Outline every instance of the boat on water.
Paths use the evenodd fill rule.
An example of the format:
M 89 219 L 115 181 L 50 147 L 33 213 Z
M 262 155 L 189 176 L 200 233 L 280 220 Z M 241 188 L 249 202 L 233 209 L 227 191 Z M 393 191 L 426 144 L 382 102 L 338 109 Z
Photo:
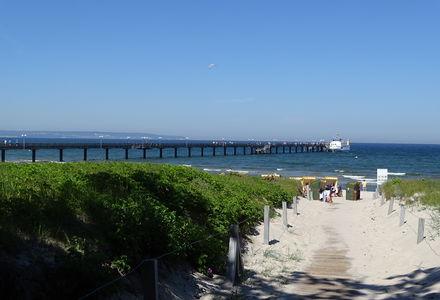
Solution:
M 350 142 L 347 138 L 347 140 L 340 139 L 342 138 L 336 138 L 338 139 L 333 139 L 333 140 L 329 142 L 328 149 L 333 152 L 338 151 L 349 151 L 350 149 Z

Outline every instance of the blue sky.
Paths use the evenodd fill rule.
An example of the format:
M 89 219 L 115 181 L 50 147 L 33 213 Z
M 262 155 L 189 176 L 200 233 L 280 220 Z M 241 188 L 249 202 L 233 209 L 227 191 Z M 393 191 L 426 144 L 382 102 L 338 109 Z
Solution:
M 440 1 L 357 1 L 353 0 L 341 1 L 138 1 L 43 1 L 0 0 L 0 129 L 47 130 L 90 130 L 129 131 L 181 135 L 195 138 L 268 139 L 310 139 L 331 138 L 337 133 L 359 142 L 409 142 L 440 143 L 439 125 L 440 105 Z

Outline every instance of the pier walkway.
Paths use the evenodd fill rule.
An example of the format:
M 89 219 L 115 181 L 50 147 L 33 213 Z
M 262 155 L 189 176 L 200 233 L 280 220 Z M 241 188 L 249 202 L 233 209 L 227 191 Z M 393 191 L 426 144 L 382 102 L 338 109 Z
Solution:
M 133 149 L 142 150 L 142 159 L 147 159 L 147 155 L 150 150 L 157 150 L 159 158 L 163 158 L 165 149 L 170 149 L 174 151 L 174 157 L 178 157 L 179 149 L 185 148 L 187 157 L 193 156 L 192 149 L 196 148 L 200 149 L 199 155 L 203 157 L 206 149 L 212 149 L 210 152 L 212 156 L 221 155 L 225 156 L 230 155 L 282 154 L 304 152 L 323 152 L 329 150 L 326 142 L 286 142 L 282 143 L 264 142 L 199 142 L 193 141 L 189 142 L 163 142 L 159 143 L 139 142 L 123 142 L 119 143 L 115 142 L 110 143 L 106 142 L 76 143 L 6 143 L 0 144 L 0 150 L 1 162 L 7 161 L 7 151 L 14 150 L 30 150 L 32 162 L 37 161 L 37 151 L 47 149 L 58 150 L 59 154 L 58 158 L 60 162 L 64 161 L 64 149 L 82 149 L 84 162 L 88 160 L 88 149 L 104 149 L 104 159 L 109 161 L 109 153 L 111 149 L 125 149 L 125 159 L 129 159 L 129 151 Z

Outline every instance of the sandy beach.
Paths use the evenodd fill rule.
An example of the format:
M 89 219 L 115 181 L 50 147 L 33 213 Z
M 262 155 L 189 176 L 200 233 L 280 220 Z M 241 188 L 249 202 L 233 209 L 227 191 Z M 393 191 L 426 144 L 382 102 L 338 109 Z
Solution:
M 322 299 L 334 298 L 343 299 L 390 299 L 415 298 L 438 299 L 440 295 L 440 240 L 430 225 L 429 212 L 412 208 L 407 208 L 406 223 L 399 227 L 399 203 L 395 203 L 393 212 L 388 216 L 388 201 L 383 206 L 379 199 L 373 200 L 373 193 L 363 193 L 363 199 L 359 201 L 348 201 L 341 198 L 335 198 L 334 204 L 330 205 L 317 201 L 310 201 L 303 198 L 299 200 L 299 215 L 294 216 L 292 208 L 288 210 L 289 229 L 283 230 L 281 217 L 272 218 L 270 226 L 271 245 L 263 245 L 263 226 L 257 228 L 258 234 L 251 237 L 244 255 L 245 275 L 244 282 L 237 293 L 248 299 L 292 299 L 299 298 Z M 417 244 L 417 216 L 426 217 L 425 240 Z

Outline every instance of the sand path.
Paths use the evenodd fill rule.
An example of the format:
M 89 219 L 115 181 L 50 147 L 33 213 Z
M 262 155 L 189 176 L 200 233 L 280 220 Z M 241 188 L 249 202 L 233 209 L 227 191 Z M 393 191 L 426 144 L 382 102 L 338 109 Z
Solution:
M 338 297 L 357 294 L 356 290 L 351 289 L 344 285 L 344 281 L 352 277 L 348 272 L 351 263 L 347 255 L 348 250 L 346 245 L 333 227 L 325 227 L 324 231 L 327 235 L 327 240 L 324 247 L 319 249 L 313 254 L 311 264 L 305 269 L 305 273 L 309 276 L 299 276 L 300 280 L 296 283 L 295 290 L 297 294 L 306 295 L 313 295 L 320 291 L 320 296 L 326 298 Z
M 289 229 L 283 230 L 280 217 L 271 220 L 271 245 L 263 245 L 262 240 L 262 225 L 258 229 L 258 234 L 252 238 L 245 256 L 246 278 L 240 292 L 247 299 L 407 299 L 418 298 L 435 299 L 440 296 L 440 257 L 436 256 L 426 244 L 416 244 L 414 233 L 408 228 L 398 226 L 398 213 L 387 216 L 387 205 L 380 206 L 380 200 L 372 200 L 372 194 L 364 194 L 362 201 L 348 201 L 338 198 L 333 205 L 302 199 L 299 206 L 300 215 L 296 216 L 289 210 Z M 440 247 L 439 238 L 430 242 L 433 247 Z M 408 217 L 408 227 L 418 220 L 413 220 Z

